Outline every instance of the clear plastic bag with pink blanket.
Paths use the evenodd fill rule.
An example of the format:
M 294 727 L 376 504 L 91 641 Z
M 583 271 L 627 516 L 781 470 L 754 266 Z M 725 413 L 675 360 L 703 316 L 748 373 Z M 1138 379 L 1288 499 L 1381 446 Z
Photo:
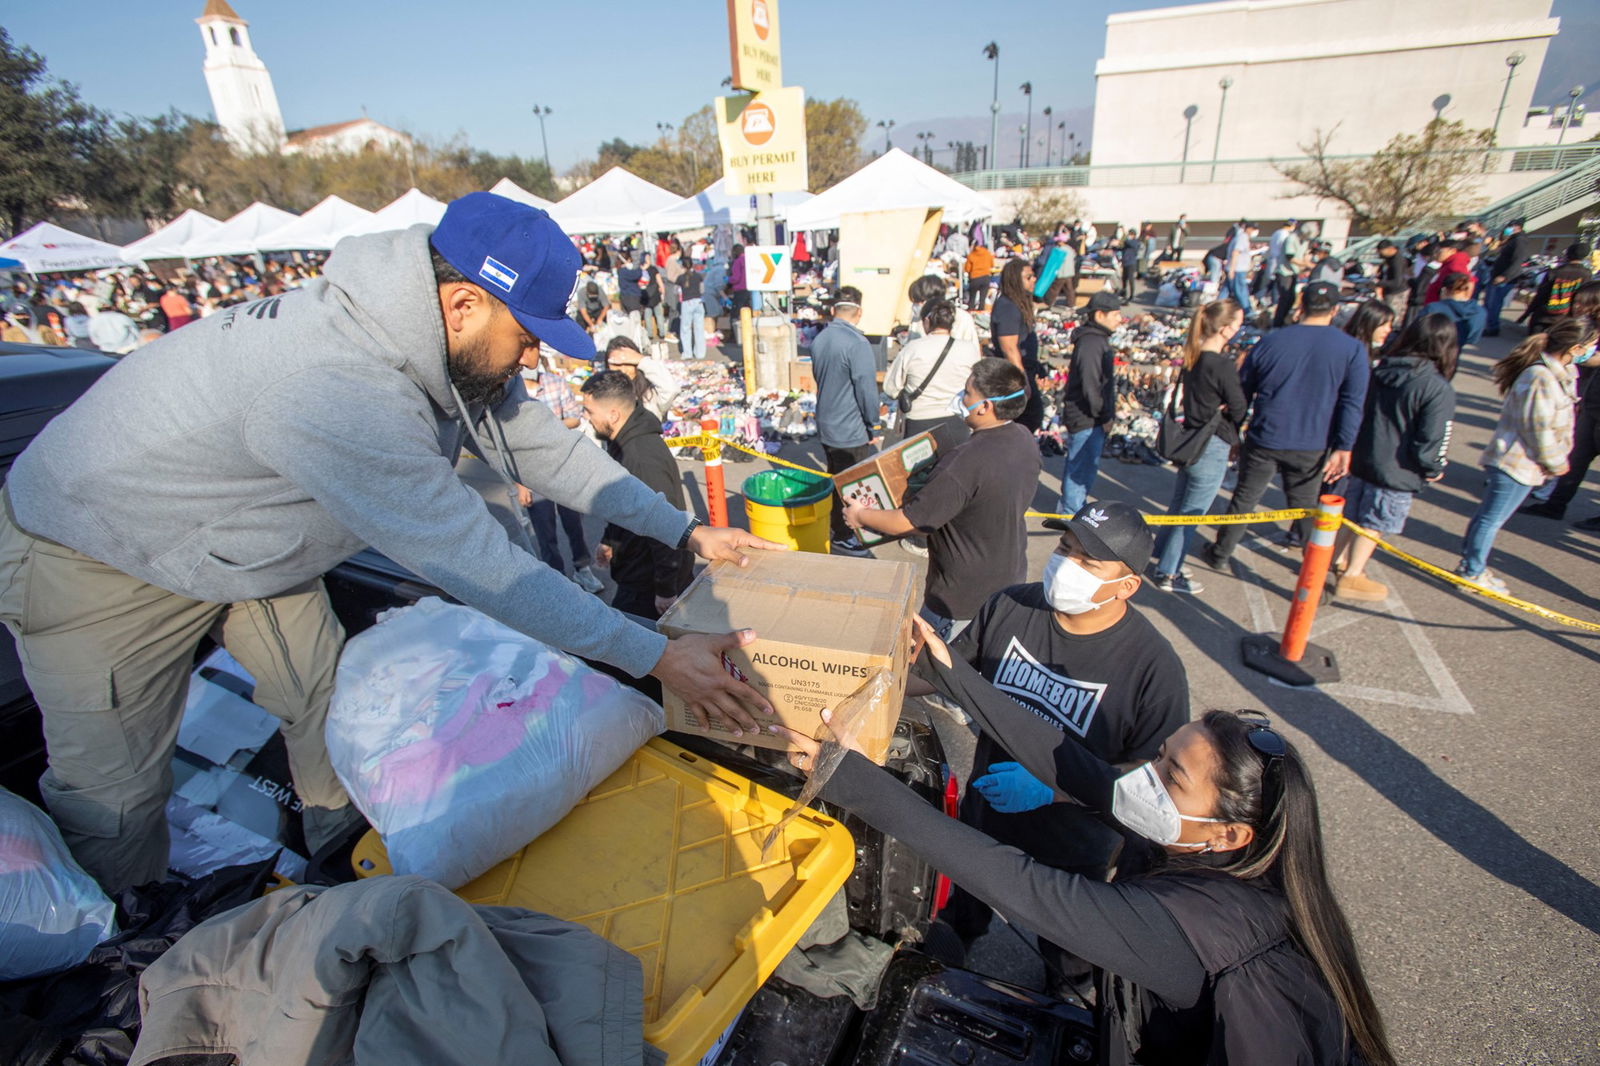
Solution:
M 519 633 L 470 608 L 431 597 L 382 615 L 377 625 L 349 641 L 341 657 L 325 736 L 333 766 L 357 806 L 381 835 L 395 873 L 427 876 L 450 888 L 458 888 L 516 852 L 562 819 L 571 808 L 665 725 L 660 705 L 574 658 Z

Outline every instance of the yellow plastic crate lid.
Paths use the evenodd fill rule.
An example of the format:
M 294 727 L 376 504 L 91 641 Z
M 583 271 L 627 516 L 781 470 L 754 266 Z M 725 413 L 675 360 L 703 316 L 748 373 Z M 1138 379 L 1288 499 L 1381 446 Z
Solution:
M 660 738 L 653 739 L 545 834 L 456 893 L 472 904 L 521 906 L 584 925 L 639 958 L 644 972 L 644 1039 L 667 1054 L 668 1066 L 692 1066 L 713 1046 L 846 880 L 854 867 L 854 841 L 843 825 L 808 808 L 790 822 L 763 861 L 760 845 L 792 801 Z M 359 877 L 391 873 L 379 836 L 370 831 L 356 847 L 352 860 Z

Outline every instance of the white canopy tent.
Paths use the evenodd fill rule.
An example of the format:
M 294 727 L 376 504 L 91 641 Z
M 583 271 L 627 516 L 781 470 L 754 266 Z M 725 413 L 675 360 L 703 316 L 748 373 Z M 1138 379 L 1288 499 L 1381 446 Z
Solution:
M 21 270 L 33 274 L 87 270 L 124 265 L 123 250 L 118 246 L 81 235 L 49 222 L 40 222 L 33 227 L 0 245 L 0 258 L 18 261 Z
M 634 232 L 644 230 L 645 216 L 677 204 L 681 197 L 618 167 L 614 167 L 599 178 L 577 190 L 555 205 L 550 214 L 567 234 Z
M 789 228 L 796 231 L 838 228 L 841 214 L 918 207 L 943 209 L 945 223 L 966 223 L 989 217 L 994 207 L 980 194 L 899 149 L 891 149 L 838 184 L 790 211 L 787 220 Z
M 253 254 L 256 250 L 256 243 L 262 236 L 295 220 L 297 215 L 257 201 L 224 222 L 217 228 L 197 237 L 182 247 L 181 256 L 191 259 L 214 256 L 243 255 Z
M 181 258 L 187 245 L 213 232 L 224 223 L 195 209 L 188 209 L 164 226 L 124 247 L 123 254 L 126 262 L 131 264 L 153 260 Z
M 750 195 L 736 195 L 726 191 L 724 178 L 720 178 L 706 189 L 669 207 L 645 216 L 643 229 L 650 232 L 676 232 L 725 224 L 755 224 L 756 212 Z M 792 209 L 813 199 L 813 195 L 807 192 L 784 192 L 773 195 L 775 217 L 784 220 Z
M 436 227 L 444 212 L 447 205 L 413 187 L 394 201 L 380 209 L 369 218 L 360 221 L 337 236 L 341 237 L 404 229 L 421 222 Z
M 375 214 L 334 195 L 330 195 L 298 218 L 264 235 L 257 241 L 256 250 L 263 252 L 275 251 L 328 250 L 352 227 L 371 220 Z
M 497 195 L 550 212 L 556 207 L 555 203 L 538 196 L 526 190 L 508 178 L 503 178 L 487 191 Z

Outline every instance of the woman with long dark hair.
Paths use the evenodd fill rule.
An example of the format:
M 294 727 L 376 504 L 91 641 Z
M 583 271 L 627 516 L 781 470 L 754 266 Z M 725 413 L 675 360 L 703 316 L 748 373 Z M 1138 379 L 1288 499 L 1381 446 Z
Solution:
M 1504 398 L 1498 425 L 1479 463 L 1487 470 L 1484 496 L 1466 532 L 1457 574 L 1496 593 L 1508 594 L 1508 586 L 1486 568 L 1496 534 L 1533 489 L 1549 478 L 1565 475 L 1574 439 L 1575 361 L 1588 362 L 1597 330 L 1591 322 L 1568 318 L 1550 327 L 1549 332 L 1533 334 L 1493 366 L 1492 379 Z
M 1000 291 L 990 311 L 990 330 L 993 341 L 993 354 L 1012 363 L 1022 371 L 1028 388 L 1027 406 L 1016 422 L 1037 433 L 1043 422 L 1043 402 L 1037 382 L 1046 375 L 1038 356 L 1038 337 L 1035 331 L 1035 309 L 1032 291 L 1037 276 L 1031 264 L 1019 255 L 1007 262 L 1000 275 Z
M 944 695 L 960 704 L 1038 780 L 1132 832 L 1113 884 L 1050 868 L 949 817 L 857 753 L 846 752 L 821 795 L 904 843 L 968 890 L 1040 936 L 1093 963 L 1098 971 L 1097 1009 L 1102 1063 L 1285 1063 L 1393 1066 L 1384 1026 L 1362 970 L 1348 923 L 1328 881 L 1315 788 L 1299 752 L 1257 712 L 1210 711 L 1168 737 L 1157 758 L 1125 774 L 994 688 L 922 623 L 917 632 L 927 642 L 917 668 Z M 794 764 L 809 771 L 821 755 L 819 743 L 774 726 L 795 747 Z M 946 939 L 935 926 L 929 945 Z
M 1456 398 L 1451 382 L 1457 366 L 1459 339 L 1455 321 L 1445 314 L 1424 314 L 1412 322 L 1374 369 L 1366 396 L 1363 420 L 1352 455 L 1351 475 L 1345 486 L 1345 515 L 1366 530 L 1393 538 L 1402 532 L 1415 496 L 1428 483 L 1439 481 L 1444 475 Z M 1365 568 L 1377 545 L 1341 526 L 1335 546 L 1336 597 L 1377 603 L 1388 596 L 1387 586 L 1365 576 Z
M 1375 299 L 1367 299 L 1358 304 L 1344 326 L 1344 332 L 1360 341 L 1366 348 L 1371 359 L 1377 359 L 1390 336 L 1396 316 L 1395 312 L 1386 302 Z
M 1224 480 L 1232 450 L 1237 446 L 1248 408 L 1235 361 L 1223 351 L 1244 323 L 1244 309 L 1231 298 L 1206 304 L 1193 317 L 1184 347 L 1184 365 L 1174 388 L 1181 390 L 1184 427 L 1190 432 L 1204 432 L 1210 427 L 1210 436 L 1197 456 L 1179 469 L 1168 514 L 1196 516 L 1207 514 Z M 1185 574 L 1182 563 L 1197 531 L 1195 526 L 1163 526 L 1155 542 L 1155 585 L 1164 591 L 1197 594 L 1204 588 Z

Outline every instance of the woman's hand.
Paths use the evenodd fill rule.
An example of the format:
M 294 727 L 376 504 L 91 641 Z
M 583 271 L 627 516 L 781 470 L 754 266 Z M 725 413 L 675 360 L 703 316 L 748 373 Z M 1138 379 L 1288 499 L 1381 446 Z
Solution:
M 767 727 L 771 732 L 785 740 L 790 745 L 789 760 L 796 768 L 808 773 L 815 767 L 821 748 L 821 742 L 781 724 L 774 724 Z M 825 718 L 829 713 L 824 711 Z
M 952 661 L 947 644 L 927 621 L 919 615 L 912 619 L 919 645 L 924 646 L 943 667 L 950 668 Z

